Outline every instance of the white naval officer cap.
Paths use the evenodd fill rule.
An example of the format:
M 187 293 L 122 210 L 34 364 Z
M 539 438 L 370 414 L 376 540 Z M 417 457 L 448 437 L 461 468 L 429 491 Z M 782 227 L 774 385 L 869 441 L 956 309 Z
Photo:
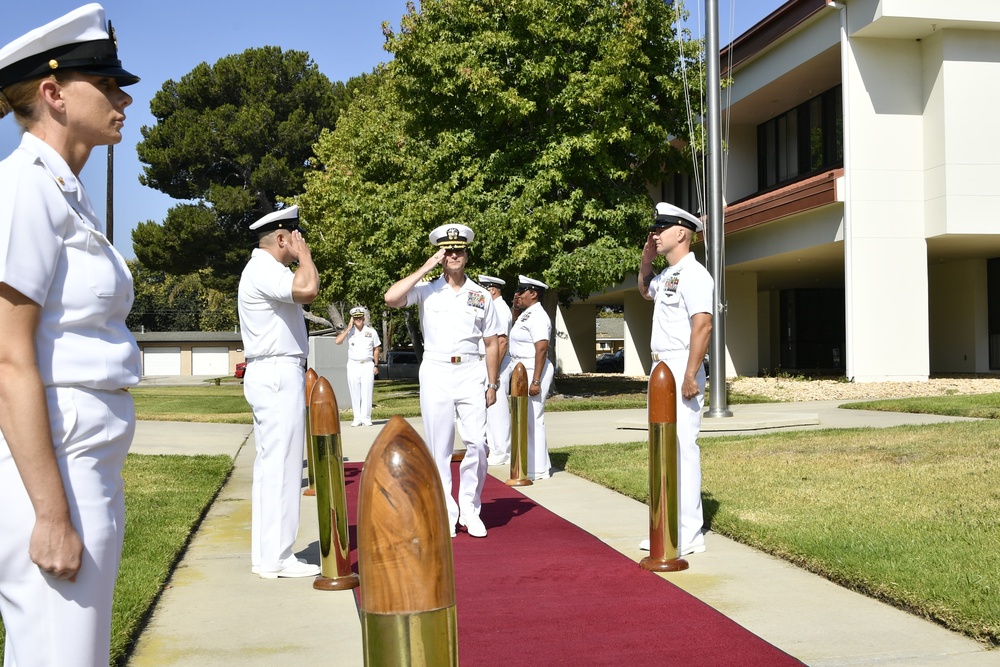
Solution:
M 548 285 L 542 282 L 523 275 L 519 275 L 518 286 L 517 291 L 519 292 L 530 289 L 536 291 L 540 291 L 548 289 Z
M 365 308 L 361 306 L 356 306 L 351 309 L 350 312 L 351 317 L 365 316 L 366 312 Z
M 285 229 L 291 231 L 299 229 L 298 205 L 293 205 L 273 212 L 264 216 L 253 223 L 249 227 L 250 230 L 261 235 L 279 229 Z
M 432 245 L 444 248 L 466 248 L 474 239 L 475 235 L 472 229 L 465 225 L 454 223 L 442 225 L 430 232 L 429 239 Z
M 92 3 L 80 7 L 16 39 L 0 49 L 0 89 L 22 81 L 45 76 L 58 71 L 70 70 L 114 78 L 121 87 L 137 83 L 141 79 L 123 68 L 117 53 L 117 40 L 113 29 L 105 17 L 105 10 L 100 4 Z
M 507 283 L 505 281 L 499 278 L 487 275 L 479 274 L 477 282 L 484 287 L 489 287 L 493 286 L 502 287 Z
M 659 202 L 655 207 L 654 223 L 650 226 L 649 231 L 659 231 L 667 227 L 678 225 L 699 233 L 704 230 L 704 225 L 702 221 L 690 213 L 674 205 L 664 202 Z

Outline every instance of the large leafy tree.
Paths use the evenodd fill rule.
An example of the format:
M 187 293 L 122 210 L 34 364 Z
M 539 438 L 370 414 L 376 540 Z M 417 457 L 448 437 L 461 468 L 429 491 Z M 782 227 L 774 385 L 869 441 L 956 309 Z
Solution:
M 323 135 L 315 148 L 323 171 L 310 175 L 301 202 L 310 215 L 321 220 L 330 264 L 323 264 L 326 287 L 342 297 L 375 301 L 392 281 L 421 264 L 431 252 L 425 234 L 435 225 L 455 220 L 469 224 L 477 233 L 470 268 L 510 278 L 524 272 L 543 279 L 567 297 L 608 287 L 634 271 L 652 208 L 646 185 L 679 164 L 680 155 L 668 144 L 672 136 L 685 136 L 687 123 L 679 66 L 679 45 L 672 32 L 678 9 L 658 0 L 425 0 L 418 9 L 410 3 L 397 32 L 385 27 L 387 49 L 395 56 L 368 88 L 356 95 L 334 131 Z
M 150 102 L 156 125 L 142 128 L 143 140 L 136 146 L 140 160 L 146 164 L 140 182 L 186 202 L 172 208 L 163 222 L 147 221 L 138 225 L 132 236 L 136 256 L 147 268 L 177 275 L 203 270 L 202 279 L 216 287 L 233 290 L 252 243 L 247 227 L 252 220 L 278 208 L 281 202 L 301 192 L 313 145 L 323 129 L 334 126 L 339 108 L 347 93 L 344 84 L 332 84 L 318 69 L 307 53 L 263 46 L 222 58 L 213 65 L 200 64 L 178 82 L 168 80 Z

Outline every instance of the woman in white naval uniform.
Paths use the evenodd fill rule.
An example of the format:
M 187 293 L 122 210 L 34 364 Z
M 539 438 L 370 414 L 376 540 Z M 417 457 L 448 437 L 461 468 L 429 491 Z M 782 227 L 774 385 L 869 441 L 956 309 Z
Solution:
M 352 324 L 336 336 L 336 345 L 342 345 L 346 339 L 348 346 L 347 380 L 352 402 L 353 420 L 351 426 L 372 426 L 371 418 L 374 377 L 378 374 L 379 348 L 381 344 L 380 338 L 374 328 L 370 326 L 370 318 L 367 308 L 359 306 L 351 309 Z
M 531 481 L 549 478 L 551 465 L 547 445 L 544 421 L 545 400 L 552 384 L 554 369 L 548 358 L 548 350 L 551 331 L 551 320 L 540 303 L 541 295 L 547 287 L 545 283 L 520 275 L 513 306 L 522 311 L 510 330 L 509 347 L 512 367 L 519 363 L 523 363 L 529 378 L 528 427 L 528 477 Z
M 112 598 L 121 556 L 125 514 L 121 468 L 134 433 L 135 415 L 131 395 L 124 390 L 140 380 L 140 355 L 134 339 L 124 323 L 133 301 L 132 278 L 122 256 L 110 245 L 78 176 L 94 146 L 119 143 L 126 108 L 133 99 L 119 88 L 139 80 L 122 68 L 101 7 L 94 3 L 71 12 L 0 49 L 0 118 L 12 111 L 24 131 L 20 147 L 0 163 L 0 375 L 0 610 L 6 627 L 5 666 L 106 666 L 109 662 Z

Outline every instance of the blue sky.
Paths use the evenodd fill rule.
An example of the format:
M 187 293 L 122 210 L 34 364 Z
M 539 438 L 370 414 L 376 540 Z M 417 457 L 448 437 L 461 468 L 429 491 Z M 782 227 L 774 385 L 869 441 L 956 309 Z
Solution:
M 153 125 L 148 102 L 167 79 L 178 80 L 201 62 L 212 64 L 224 56 L 267 45 L 308 52 L 320 70 L 331 80 L 342 81 L 371 70 L 389 57 L 383 49 L 382 21 L 397 27 L 407 0 L 267 0 L 170 0 L 166 2 L 145 2 L 138 0 L 103 0 L 102 4 L 117 33 L 120 56 L 125 67 L 143 80 L 127 90 L 135 99 L 128 109 L 123 142 L 115 148 L 115 244 L 126 257 L 132 259 L 131 232 L 137 223 L 146 220 L 162 221 L 174 200 L 137 182 L 142 169 L 134 148 L 141 138 L 139 127 Z M 7 3 L 0 28 L 1 45 L 85 3 L 81 0 L 44 0 L 31 3 Z M 784 0 L 718 0 L 720 37 L 723 46 L 783 4 Z M 106 149 L 97 148 L 81 176 L 100 216 L 105 215 Z M 10 117 L 0 120 L 0 158 L 7 155 L 18 145 L 19 131 Z M 704 4 L 699 0 L 686 0 L 695 34 L 704 33 Z

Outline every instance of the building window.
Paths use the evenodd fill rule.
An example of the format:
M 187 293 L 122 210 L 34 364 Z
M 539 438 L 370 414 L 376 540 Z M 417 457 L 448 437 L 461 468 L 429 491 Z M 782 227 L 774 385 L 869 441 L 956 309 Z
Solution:
M 806 176 L 841 166 L 843 162 L 843 133 L 841 88 L 839 85 L 778 116 L 757 127 L 758 147 L 758 190 L 766 190 Z

